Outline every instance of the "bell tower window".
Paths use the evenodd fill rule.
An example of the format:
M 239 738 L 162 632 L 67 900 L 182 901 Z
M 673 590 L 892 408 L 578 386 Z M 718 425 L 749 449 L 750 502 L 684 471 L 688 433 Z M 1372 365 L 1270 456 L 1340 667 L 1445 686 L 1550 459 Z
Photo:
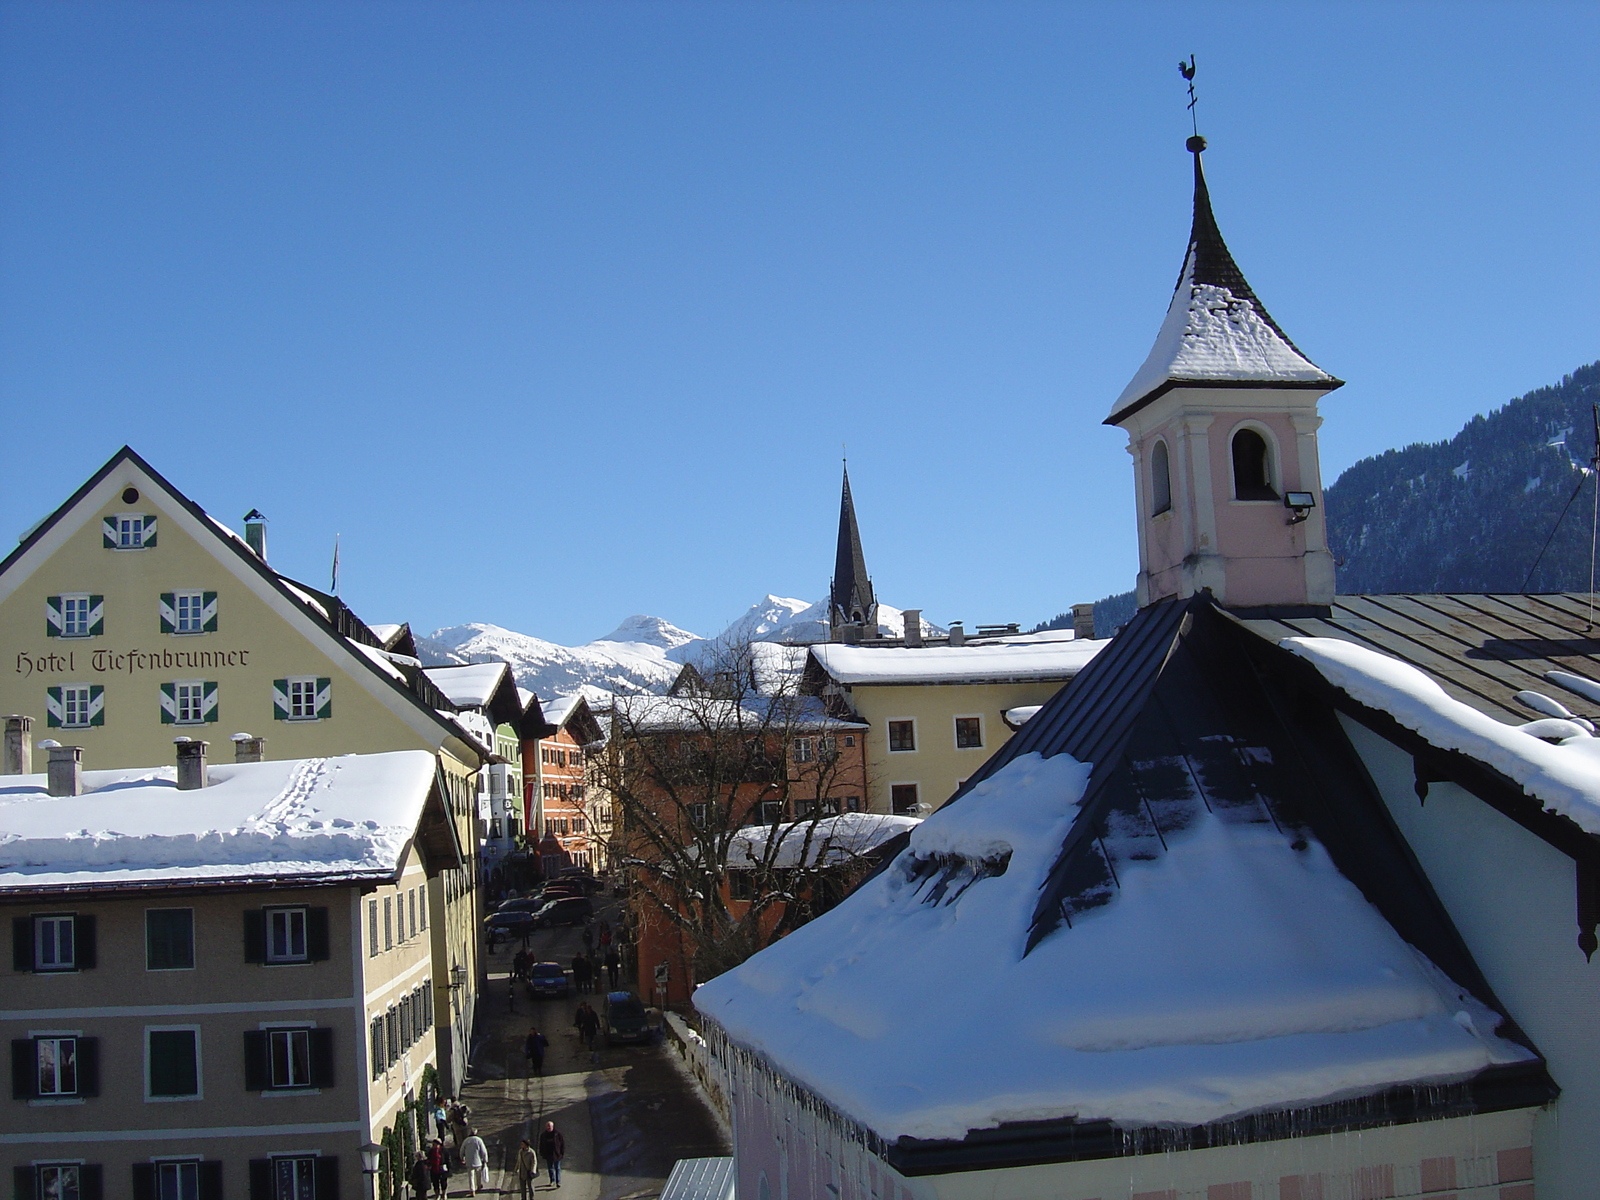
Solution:
M 1157 441 L 1151 455 L 1151 492 L 1152 498 L 1151 515 L 1155 516 L 1170 511 L 1172 506 L 1172 500 L 1169 450 L 1165 441 Z
M 1266 440 L 1255 429 L 1245 428 L 1237 431 L 1232 440 L 1232 456 L 1235 498 L 1239 500 L 1276 500 L 1279 496 L 1272 485 L 1269 450 Z

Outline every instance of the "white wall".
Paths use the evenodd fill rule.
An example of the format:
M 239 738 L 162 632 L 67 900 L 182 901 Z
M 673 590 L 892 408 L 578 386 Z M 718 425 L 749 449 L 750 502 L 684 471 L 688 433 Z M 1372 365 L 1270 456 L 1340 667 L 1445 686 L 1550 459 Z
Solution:
M 1539 1200 L 1590 1200 L 1600 1193 L 1600 957 L 1588 962 L 1577 944 L 1575 865 L 1570 859 L 1454 784 L 1431 784 L 1425 806 L 1415 795 L 1413 761 L 1409 755 L 1352 720 L 1341 718 L 1390 810 L 1499 1000 L 1542 1052 L 1563 1096 L 1535 1120 L 1535 1163 Z

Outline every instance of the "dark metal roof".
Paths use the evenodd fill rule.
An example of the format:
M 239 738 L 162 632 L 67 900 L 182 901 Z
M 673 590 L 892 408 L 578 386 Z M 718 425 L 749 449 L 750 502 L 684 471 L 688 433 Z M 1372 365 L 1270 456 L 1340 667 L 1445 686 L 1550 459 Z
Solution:
M 851 624 L 854 612 L 860 611 L 869 625 L 876 621 L 876 602 L 871 582 L 866 570 L 858 525 L 846 468 L 844 473 L 835 567 L 830 589 L 830 622 Z
M 1336 597 L 1329 616 L 1242 620 L 1243 627 L 1274 644 L 1288 637 L 1329 637 L 1368 647 L 1422 669 L 1453 697 L 1496 719 L 1523 722 L 1539 716 L 1513 699 L 1520 690 L 1542 691 L 1581 716 L 1600 722 L 1600 703 L 1566 690 L 1544 677 L 1547 671 L 1562 670 L 1594 680 L 1600 689 L 1600 627 L 1589 628 L 1589 594 L 1475 594 L 1357 595 Z

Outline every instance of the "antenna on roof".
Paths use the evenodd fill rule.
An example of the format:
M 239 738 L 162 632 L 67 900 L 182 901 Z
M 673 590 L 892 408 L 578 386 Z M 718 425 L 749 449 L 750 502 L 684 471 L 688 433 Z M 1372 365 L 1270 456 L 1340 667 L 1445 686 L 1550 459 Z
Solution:
M 1596 485 L 1591 530 L 1591 555 L 1586 626 L 1586 632 L 1594 630 L 1594 608 L 1596 580 L 1596 552 L 1600 539 L 1600 485 Z M 1592 404 L 1592 412 L 1595 447 L 1591 459 L 1591 473 L 1600 475 L 1600 404 Z
M 1188 102 L 1187 107 L 1190 112 L 1193 136 L 1190 141 L 1189 149 L 1194 152 L 1204 148 L 1204 143 L 1198 133 L 1196 109 L 1197 97 L 1194 82 L 1196 71 L 1195 56 L 1191 53 L 1187 62 L 1180 60 L 1179 67 L 1180 73 L 1187 82 Z M 1198 147 L 1192 143 L 1200 142 Z

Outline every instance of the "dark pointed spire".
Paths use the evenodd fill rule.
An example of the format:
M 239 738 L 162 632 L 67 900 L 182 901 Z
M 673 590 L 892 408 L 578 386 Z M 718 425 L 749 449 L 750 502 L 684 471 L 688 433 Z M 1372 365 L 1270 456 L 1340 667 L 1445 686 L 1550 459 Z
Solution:
M 1149 357 L 1119 398 L 1106 424 L 1115 424 L 1171 388 L 1184 386 L 1317 387 L 1330 391 L 1342 382 L 1317 367 L 1297 348 L 1263 306 L 1227 248 L 1214 215 L 1201 161 L 1206 139 L 1195 134 L 1185 144 L 1194 157 L 1194 204 L 1191 231 L 1182 269 L 1169 310 Z
M 831 635 L 838 641 L 840 629 L 853 626 L 860 631 L 856 636 L 877 637 L 877 606 L 871 582 L 866 570 L 858 525 L 846 466 L 844 471 L 835 569 L 831 583 L 829 620 Z

